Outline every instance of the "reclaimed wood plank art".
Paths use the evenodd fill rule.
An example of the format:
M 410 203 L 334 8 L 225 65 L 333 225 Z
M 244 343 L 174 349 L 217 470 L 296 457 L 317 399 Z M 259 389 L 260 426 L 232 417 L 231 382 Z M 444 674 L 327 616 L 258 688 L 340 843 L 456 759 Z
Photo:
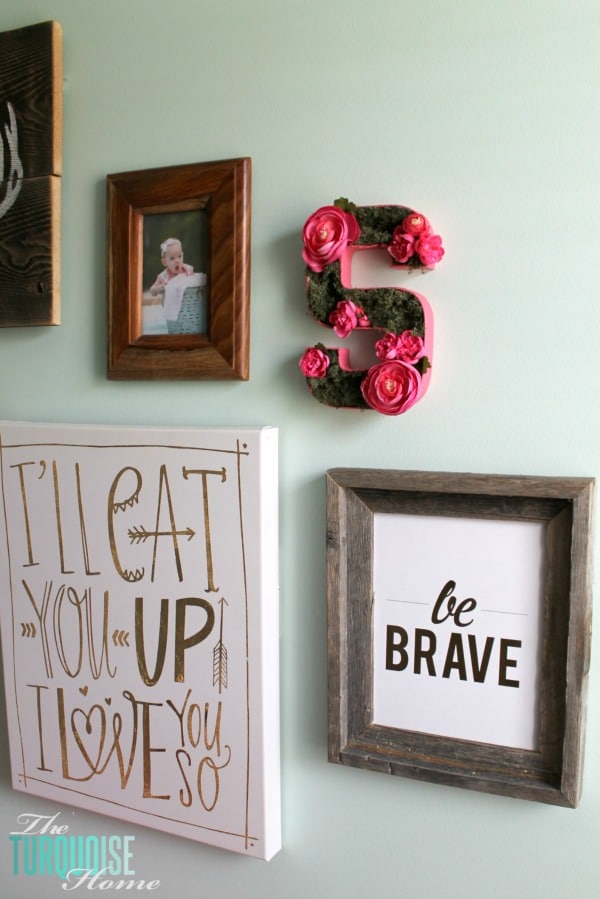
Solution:
M 0 327 L 55 325 L 60 324 L 60 196 L 62 117 L 62 30 L 59 23 L 50 21 L 0 34 Z
M 0 602 L 12 779 L 17 790 L 265 860 L 280 849 L 277 543 L 277 430 L 273 428 L 172 430 L 31 424 L 0 422 L 0 471 L 4 514 L 0 518 Z

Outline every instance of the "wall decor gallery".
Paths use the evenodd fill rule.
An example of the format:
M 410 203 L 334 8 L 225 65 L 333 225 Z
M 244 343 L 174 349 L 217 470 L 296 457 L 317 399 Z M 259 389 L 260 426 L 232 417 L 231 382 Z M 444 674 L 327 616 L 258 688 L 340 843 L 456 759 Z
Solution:
M 62 119 L 62 28 L 58 22 L 47 22 L 0 34 L 0 327 L 39 325 L 56 325 L 60 323 L 60 223 Z
M 3 512 L 0 525 L 2 635 L 12 778 L 16 790 L 151 827 L 246 855 L 268 860 L 280 847 L 278 655 L 277 430 L 273 428 L 205 430 L 174 430 L 7 423 L 0 425 Z

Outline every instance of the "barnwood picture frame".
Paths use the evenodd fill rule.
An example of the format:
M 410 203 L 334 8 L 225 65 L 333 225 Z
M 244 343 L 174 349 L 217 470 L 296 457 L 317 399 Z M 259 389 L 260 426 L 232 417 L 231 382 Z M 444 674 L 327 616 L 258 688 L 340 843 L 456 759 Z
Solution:
M 448 785 L 575 808 L 581 797 L 587 683 L 591 634 L 591 542 L 595 479 L 580 477 L 521 477 L 368 469 L 337 468 L 327 471 L 327 550 L 329 757 L 331 762 Z M 498 558 L 497 597 L 474 594 L 462 600 L 455 580 L 441 585 L 440 594 L 419 595 L 429 570 L 436 566 L 436 554 L 465 555 L 468 573 L 475 554 L 483 556 L 482 567 L 487 568 L 486 527 L 494 530 L 490 558 Z M 477 620 L 494 621 L 514 638 L 513 628 L 525 628 L 527 610 L 515 608 L 515 592 L 504 589 L 513 567 L 516 571 L 515 585 L 531 566 L 531 578 L 540 588 L 524 591 L 537 627 L 521 640 L 479 636 Z M 475 731 L 498 711 L 495 697 L 510 703 L 505 718 L 500 710 L 500 731 L 490 740 L 459 737 L 463 708 L 483 689 L 489 689 L 483 710 L 475 705 Z M 518 697 L 530 670 L 532 744 L 523 749 L 520 738 L 504 743 L 502 723 L 522 714 Z M 404 726 L 414 692 L 422 682 L 429 692 L 427 726 L 420 729 Z M 483 539 L 481 553 L 452 539 L 465 526 Z M 522 536 L 529 540 L 529 527 L 541 546 L 537 560 L 518 548 Z M 392 551 L 378 552 L 377 534 L 382 522 L 392 530 Z M 498 536 L 504 527 L 515 542 L 514 566 Z M 387 566 L 392 573 L 390 589 L 379 589 L 384 582 L 377 568 Z M 411 592 L 403 592 L 404 572 L 416 571 Z M 428 620 L 412 632 L 406 622 L 412 614 Z M 443 544 L 427 537 L 440 524 Z M 435 724 L 439 708 L 448 711 L 439 728 Z M 439 657 L 444 628 L 449 649 Z M 408 689 L 403 695 L 397 686 L 408 678 Z M 396 624 L 387 624 L 387 639 L 382 624 L 395 615 Z M 420 533 L 413 546 L 410 536 L 411 527 Z M 511 615 L 506 614 L 500 606 L 506 598 Z M 391 708 L 391 716 L 379 715 L 382 708 Z
M 60 325 L 60 232 L 62 116 L 62 28 L 58 22 L 48 21 L 23 28 L 0 33 L 0 84 L 2 88 L 0 99 L 0 327 Z
M 120 380 L 161 379 L 185 380 L 204 379 L 228 379 L 247 380 L 249 376 L 251 186 L 251 159 L 246 157 L 112 174 L 107 176 L 108 378 Z M 159 246 L 154 247 L 157 269 L 165 265 L 164 278 L 189 272 L 188 259 L 195 262 L 194 273 L 198 272 L 198 258 L 202 270 L 194 283 L 204 309 L 203 324 L 175 333 L 154 333 L 144 324 L 143 305 L 155 295 L 161 299 L 166 310 L 169 300 L 164 285 L 153 285 L 150 293 L 144 281 L 148 250 L 144 244 L 150 221 L 162 218 L 166 222 L 173 218 L 192 234 L 196 223 L 204 237 L 193 240 L 196 245 L 187 245 L 178 230 L 161 236 Z M 175 238 L 180 250 L 184 244 L 186 267 L 169 272 L 166 251 Z

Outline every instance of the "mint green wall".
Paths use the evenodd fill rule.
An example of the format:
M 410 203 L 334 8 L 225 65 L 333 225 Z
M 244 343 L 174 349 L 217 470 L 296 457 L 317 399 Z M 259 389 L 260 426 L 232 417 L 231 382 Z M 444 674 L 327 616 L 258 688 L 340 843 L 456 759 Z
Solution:
M 600 880 L 600 734 L 598 640 L 593 653 L 583 803 L 576 812 L 333 766 L 326 762 L 326 672 L 323 472 L 334 465 L 558 475 L 600 475 L 600 418 L 598 414 L 600 295 L 600 119 L 598 107 L 600 8 L 596 0 L 382 0 L 335 2 L 308 0 L 4 0 L 0 14 L 0 31 L 54 18 L 64 27 L 64 164 L 62 220 L 62 325 L 54 329 L 0 331 L 1 417 L 15 419 L 169 425 L 273 424 L 281 429 L 281 640 L 283 851 L 267 864 L 68 809 L 73 833 L 135 833 L 137 875 L 161 880 L 160 897 L 216 896 L 226 899 L 350 899 L 361 896 L 472 899 L 595 898 Z M 105 376 L 105 179 L 106 173 L 245 155 L 253 159 L 253 204 L 251 380 L 247 383 L 109 383 Z M 321 337 L 305 313 L 299 231 L 308 214 L 342 194 L 361 204 L 405 203 L 426 212 L 444 236 L 447 258 L 422 286 L 433 307 L 436 325 L 435 366 L 429 394 L 409 414 L 396 418 L 326 409 L 309 398 L 296 365 L 300 352 Z M 56 880 L 9 878 L 8 834 L 26 802 L 10 789 L 4 733 L 0 790 L 0 893 L 6 897 L 64 896 Z

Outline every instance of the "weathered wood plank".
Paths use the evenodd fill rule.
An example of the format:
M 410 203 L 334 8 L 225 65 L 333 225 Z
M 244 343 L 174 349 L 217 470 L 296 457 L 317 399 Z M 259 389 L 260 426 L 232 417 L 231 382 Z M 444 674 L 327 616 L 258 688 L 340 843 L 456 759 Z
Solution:
M 57 302 L 60 286 L 60 201 L 61 179 L 53 176 L 31 179 L 23 182 L 18 204 L 0 221 L 0 326 L 5 327 L 28 325 L 50 325 L 59 323 L 59 307 Z
M 60 192 L 62 121 L 62 28 L 57 22 L 47 22 L 0 34 L 0 327 L 60 324 Z
M 12 105 L 18 125 L 19 145 L 19 154 L 24 170 L 23 178 L 34 178 L 44 175 L 60 175 L 62 171 L 61 145 L 62 123 L 62 30 L 59 23 L 51 21 L 0 33 L 0 91 L 1 121 L 4 125 L 8 122 L 7 102 Z M 7 176 L 0 174 L 0 180 Z

